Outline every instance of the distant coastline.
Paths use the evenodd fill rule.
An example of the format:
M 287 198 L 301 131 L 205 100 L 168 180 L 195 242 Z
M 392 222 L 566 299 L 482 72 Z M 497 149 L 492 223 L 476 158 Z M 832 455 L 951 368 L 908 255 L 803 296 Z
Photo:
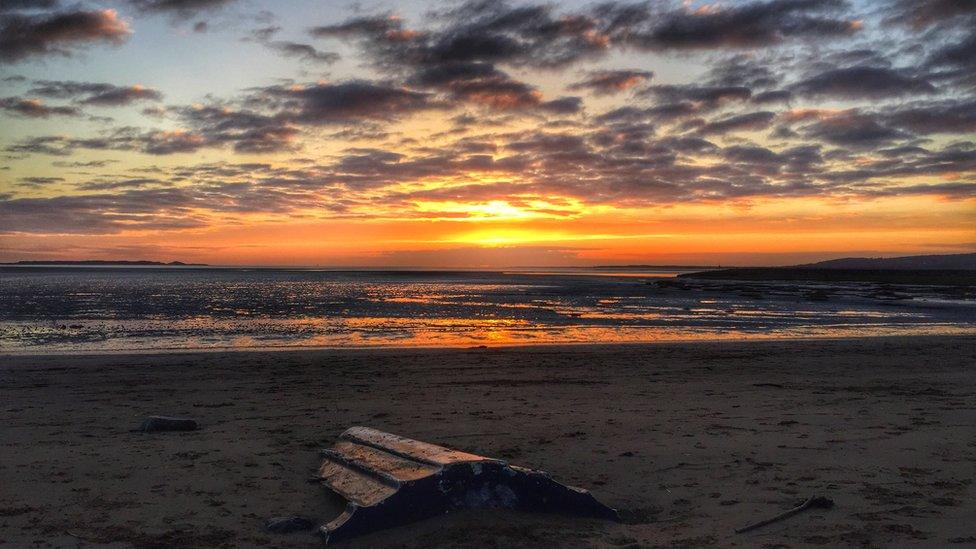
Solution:
M 577 267 L 581 269 L 612 269 L 616 270 L 623 269 L 662 269 L 685 270 L 699 270 L 720 269 L 725 267 L 718 265 L 691 265 L 653 264 L 626 264 L 622 265 L 603 265 L 585 266 Z
M 923 269 L 918 270 L 898 269 L 855 269 L 788 267 L 768 267 L 764 268 L 735 268 L 679 274 L 678 279 L 700 279 L 746 281 L 801 281 L 834 283 L 839 282 L 867 282 L 893 284 L 963 286 L 976 285 L 976 270 L 945 270 Z
M 817 269 L 880 270 L 915 270 L 919 271 L 930 270 L 946 271 L 961 270 L 976 270 L 976 253 L 962 253 L 958 254 L 921 255 L 881 258 L 850 257 L 794 266 L 792 268 Z
M 897 284 L 968 286 L 976 285 L 976 253 L 961 254 L 924 255 L 887 258 L 844 258 L 816 263 L 783 267 L 744 267 L 707 270 L 691 273 L 679 274 L 678 278 L 745 281 L 801 281 L 834 283 L 839 282 L 864 282 Z
M 126 260 L 89 260 L 73 261 L 57 260 L 53 261 L 36 260 L 20 261 L 8 263 L 0 263 L 0 265 L 50 266 L 210 266 L 202 263 L 186 263 L 178 261 L 164 262 L 140 260 L 136 261 Z

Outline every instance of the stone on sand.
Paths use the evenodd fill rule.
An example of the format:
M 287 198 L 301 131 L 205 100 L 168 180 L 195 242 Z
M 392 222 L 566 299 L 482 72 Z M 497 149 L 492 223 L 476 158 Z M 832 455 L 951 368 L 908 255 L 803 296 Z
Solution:
M 142 432 L 188 431 L 198 430 L 198 423 L 193 419 L 162 416 L 150 416 L 143 421 L 138 430 Z

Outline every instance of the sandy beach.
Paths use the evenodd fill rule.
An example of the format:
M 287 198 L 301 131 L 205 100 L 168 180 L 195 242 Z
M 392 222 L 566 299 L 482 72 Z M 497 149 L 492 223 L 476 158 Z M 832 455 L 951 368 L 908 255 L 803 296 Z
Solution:
M 273 535 L 263 530 L 266 518 L 297 513 L 323 522 L 336 515 L 342 503 L 308 479 L 316 472 L 320 454 L 347 426 L 364 425 L 549 471 L 558 480 L 591 490 L 599 499 L 621 511 L 624 523 L 498 511 L 470 511 L 359 538 L 346 546 L 449 547 L 575 546 L 590 547 L 643 547 L 964 546 L 976 544 L 976 337 L 920 337 L 908 338 L 429 350 L 341 350 L 31 357 L 0 356 L 0 543 L 12 547 L 170 547 L 313 546 L 319 542 L 310 534 Z M 733 529 L 777 514 L 816 494 L 834 499 L 833 510 L 813 510 L 744 535 Z M 130 431 L 151 414 L 188 415 L 202 424 L 196 432 L 145 434 Z

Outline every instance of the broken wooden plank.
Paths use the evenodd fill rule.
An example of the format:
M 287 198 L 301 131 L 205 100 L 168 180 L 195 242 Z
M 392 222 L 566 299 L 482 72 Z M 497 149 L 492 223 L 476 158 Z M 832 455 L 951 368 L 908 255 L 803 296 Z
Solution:
M 619 521 L 618 512 L 596 500 L 588 491 L 556 482 L 545 472 L 510 465 L 504 461 L 439 446 L 364 427 L 352 427 L 343 433 L 333 448 L 324 451 L 319 474 L 320 483 L 347 499 L 347 507 L 341 515 L 320 527 L 320 533 L 329 543 L 463 509 L 500 508 L 534 512 L 549 512 Z

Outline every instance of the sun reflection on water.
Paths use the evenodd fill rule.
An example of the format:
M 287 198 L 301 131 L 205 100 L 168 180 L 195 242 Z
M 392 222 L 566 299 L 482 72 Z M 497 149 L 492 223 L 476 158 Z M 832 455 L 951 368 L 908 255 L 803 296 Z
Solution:
M 0 353 L 122 350 L 395 346 L 452 346 L 584 343 L 626 343 L 681 340 L 758 339 L 957 333 L 976 333 L 976 300 L 920 289 L 904 289 L 912 298 L 893 303 L 871 298 L 874 288 L 854 285 L 830 287 L 828 301 L 806 300 L 810 285 L 700 285 L 691 289 L 621 276 L 585 276 L 575 272 L 546 275 L 522 273 L 415 273 L 255 272 L 233 271 L 220 273 L 128 275 L 89 273 L 74 275 L 5 277 L 0 299 Z

